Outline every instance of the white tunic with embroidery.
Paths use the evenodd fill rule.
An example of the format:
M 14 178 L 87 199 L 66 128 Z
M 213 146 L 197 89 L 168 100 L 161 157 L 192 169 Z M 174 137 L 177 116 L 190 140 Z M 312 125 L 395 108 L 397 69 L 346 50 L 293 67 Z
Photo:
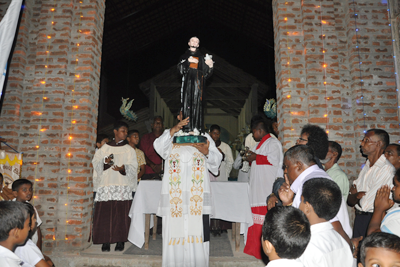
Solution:
M 203 242 L 203 214 L 212 214 L 212 204 L 210 192 L 210 184 L 208 170 L 216 175 L 223 156 L 218 150 L 209 135 L 204 134 L 210 142 L 209 153 L 206 157 L 195 148 L 189 145 L 173 144 L 169 128 L 160 137 L 155 140 L 154 145 L 155 150 L 165 161 L 164 172 L 161 196 L 157 215 L 163 217 L 163 266 L 208 266 L 209 256 L 209 242 Z
M 131 146 L 127 144 L 122 146 L 111 146 L 106 144 L 96 151 L 92 162 L 94 169 L 97 173 L 97 176 L 93 179 L 99 179 L 95 182 L 97 186 L 97 192 L 95 201 L 109 201 L 113 200 L 118 201 L 132 200 L 132 192 L 135 192 L 137 187 L 137 168 L 138 168 L 136 152 Z M 126 175 L 122 175 L 119 171 L 115 171 L 111 168 L 104 170 L 104 157 L 114 154 L 114 165 L 119 166 L 124 165 Z

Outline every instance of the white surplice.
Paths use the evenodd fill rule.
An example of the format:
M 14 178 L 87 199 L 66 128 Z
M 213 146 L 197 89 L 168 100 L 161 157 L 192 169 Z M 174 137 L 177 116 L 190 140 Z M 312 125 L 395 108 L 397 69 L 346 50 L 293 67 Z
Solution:
M 231 148 L 229 145 L 224 142 L 221 142 L 220 146 L 218 148 L 224 153 L 225 157 L 224 159 L 221 163 L 219 176 L 216 177 L 216 181 L 221 182 L 228 181 L 229 175 L 232 169 L 233 162 L 234 162 Z
M 282 168 L 283 162 L 283 151 L 281 143 L 276 138 L 272 138 L 272 135 L 269 134 L 264 136 L 260 143 L 251 150 L 257 154 L 257 159 L 251 163 L 250 186 L 250 201 L 251 207 L 266 206 L 266 199 L 272 192 L 273 184 L 277 177 L 283 177 L 283 172 Z
M 170 130 L 167 128 L 161 136 L 154 141 L 154 149 L 165 161 L 163 181 L 160 201 L 157 215 L 163 217 L 163 261 L 162 266 L 209 266 L 209 242 L 203 242 L 203 214 L 213 214 L 208 171 L 216 175 L 222 159 L 222 154 L 219 152 L 211 138 L 208 134 L 204 134 L 210 142 L 209 151 L 209 155 L 205 156 L 191 145 L 173 144 L 173 136 L 170 135 Z

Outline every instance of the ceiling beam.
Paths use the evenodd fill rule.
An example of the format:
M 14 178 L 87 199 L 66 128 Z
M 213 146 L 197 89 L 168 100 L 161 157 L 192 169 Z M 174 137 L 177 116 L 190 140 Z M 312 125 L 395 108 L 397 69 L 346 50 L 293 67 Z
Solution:
M 241 88 L 245 87 L 246 88 L 250 88 L 251 86 L 251 84 L 238 83 L 212 83 L 208 85 L 205 87 L 210 88 L 214 88 L 218 87 L 225 88 L 239 87 Z M 179 88 L 181 87 L 181 83 L 163 83 L 161 84 L 156 84 L 156 87 L 162 88 L 165 87 L 175 87 Z
M 239 115 L 240 114 L 232 113 L 205 113 L 204 116 L 233 116 L 235 117 Z
M 205 101 L 212 100 L 212 101 L 219 100 L 223 101 L 224 100 L 241 100 L 245 101 L 247 98 L 248 97 L 238 96 L 222 96 L 208 95 L 205 97 Z M 160 96 L 166 101 L 167 101 L 175 99 L 180 99 L 180 93 L 178 94 L 172 94 L 164 96 Z

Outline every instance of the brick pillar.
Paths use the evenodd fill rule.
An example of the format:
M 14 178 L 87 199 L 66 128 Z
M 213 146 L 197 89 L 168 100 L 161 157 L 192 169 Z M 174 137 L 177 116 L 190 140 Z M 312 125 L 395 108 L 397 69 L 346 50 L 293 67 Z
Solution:
M 105 0 L 96 1 L 84 0 L 43 0 L 41 1 L 26 1 L 18 36 L 17 46 L 14 52 L 1 117 L 0 135 L 5 137 L 16 149 L 24 153 L 23 160 L 22 177 L 34 181 L 35 197 L 33 201 L 38 210 L 43 223 L 41 230 L 43 234 L 43 253 L 50 253 L 55 249 L 82 249 L 88 246 L 92 205 L 92 169 L 90 165 L 95 143 L 97 123 L 102 39 L 105 5 Z
M 340 164 L 347 173 L 350 179 L 356 178 L 359 172 L 359 166 L 366 160 L 361 157 L 359 150 L 360 140 L 363 136 L 365 115 L 366 129 L 381 128 L 389 132 L 392 142 L 399 140 L 396 87 L 390 27 L 388 25 L 387 6 L 378 1 L 368 0 L 355 0 L 356 7 L 360 54 L 362 65 L 359 64 L 352 0 L 343 1 L 311 0 L 295 1 L 273 0 L 276 68 L 276 76 L 279 125 L 283 144 L 286 149 L 294 145 L 303 125 L 308 123 L 317 124 L 328 131 L 329 139 L 339 142 L 344 150 Z M 364 112 L 361 96 L 361 83 L 363 87 Z M 360 81 L 360 66 L 363 82 Z

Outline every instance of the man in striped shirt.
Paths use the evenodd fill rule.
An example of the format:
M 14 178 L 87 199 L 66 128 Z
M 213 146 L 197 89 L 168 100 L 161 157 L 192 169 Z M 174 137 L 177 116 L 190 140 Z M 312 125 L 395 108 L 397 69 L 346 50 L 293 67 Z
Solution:
M 347 204 L 352 207 L 355 207 L 356 214 L 353 231 L 353 238 L 362 236 L 366 236 L 368 225 L 372 217 L 374 209 L 374 200 L 378 189 L 384 185 L 391 185 L 395 170 L 393 166 L 385 157 L 383 153 L 389 144 L 389 136 L 386 131 L 379 129 L 369 129 L 361 142 L 361 150 L 363 154 L 367 156 L 368 160 L 366 162 L 364 167 L 361 171 L 358 178 L 353 183 L 350 189 L 350 193 L 347 199 Z

